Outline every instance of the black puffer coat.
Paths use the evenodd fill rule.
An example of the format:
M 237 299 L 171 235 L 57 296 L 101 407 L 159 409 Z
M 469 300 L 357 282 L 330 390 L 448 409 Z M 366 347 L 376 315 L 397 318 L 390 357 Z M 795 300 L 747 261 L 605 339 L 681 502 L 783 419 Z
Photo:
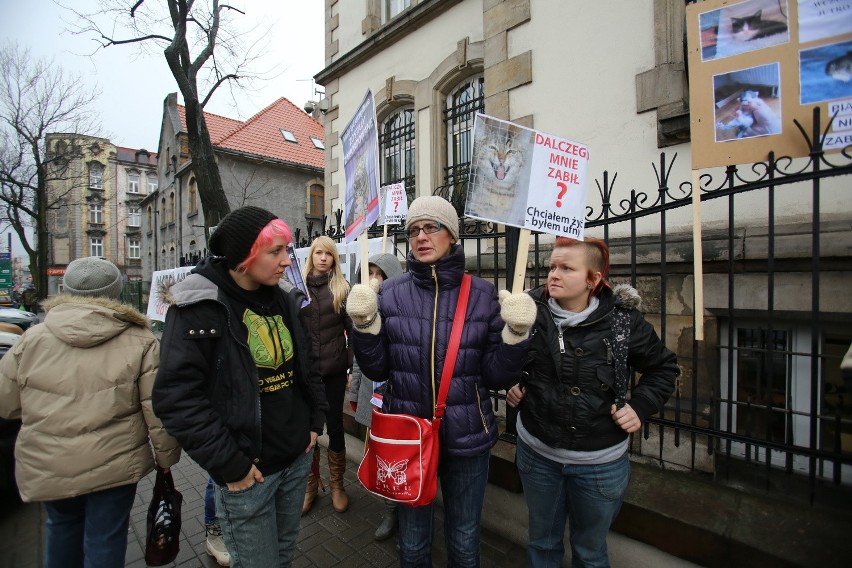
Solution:
M 675 355 L 662 344 L 653 328 L 638 310 L 639 297 L 630 286 L 617 286 L 615 293 L 606 287 L 598 297 L 600 304 L 587 320 L 575 327 L 567 327 L 562 335 L 564 349 L 561 353 L 558 330 L 548 306 L 544 286 L 528 292 L 537 304 L 538 311 L 532 343 L 521 381 L 526 392 L 519 409 L 524 429 L 550 447 L 581 451 L 594 451 L 614 446 L 628 436 L 611 418 L 611 407 L 615 400 L 615 340 L 609 316 L 614 309 L 627 309 L 630 325 L 628 364 L 641 375 L 628 402 L 643 422 L 661 409 L 674 390 L 674 382 L 679 373 Z

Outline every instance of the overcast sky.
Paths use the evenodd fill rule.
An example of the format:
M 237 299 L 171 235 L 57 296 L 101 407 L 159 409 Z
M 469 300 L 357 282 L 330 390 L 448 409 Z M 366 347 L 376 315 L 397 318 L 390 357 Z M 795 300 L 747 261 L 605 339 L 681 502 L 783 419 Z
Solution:
M 179 91 L 161 53 L 141 54 L 134 45 L 115 46 L 100 50 L 88 57 L 97 45 L 90 37 L 76 36 L 64 31 L 71 16 L 49 0 L 0 0 L 0 41 L 12 40 L 30 49 L 33 56 L 52 58 L 66 69 L 81 74 L 102 91 L 95 107 L 101 110 L 104 130 L 117 145 L 156 151 L 162 115 L 162 104 L 167 93 Z M 324 2 L 317 0 L 232 0 L 228 2 L 245 11 L 245 16 L 239 16 L 240 26 L 247 31 L 246 46 L 258 41 L 268 44 L 256 68 L 268 72 L 269 79 L 256 82 L 255 87 L 232 97 L 228 90 L 220 88 L 204 110 L 243 121 L 283 95 L 301 108 L 313 94 L 312 77 L 324 66 Z M 96 7 L 96 0 L 64 0 L 82 11 Z

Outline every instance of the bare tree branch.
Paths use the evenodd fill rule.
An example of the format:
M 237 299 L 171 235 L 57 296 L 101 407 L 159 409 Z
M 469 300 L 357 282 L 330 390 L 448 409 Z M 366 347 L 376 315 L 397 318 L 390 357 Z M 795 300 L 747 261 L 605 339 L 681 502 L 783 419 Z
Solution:
M 69 139 L 82 134 L 96 135 L 100 128 L 93 105 L 98 91 L 91 89 L 79 76 L 70 76 L 49 61 L 31 58 L 29 52 L 13 44 L 0 47 L 0 176 L 0 213 L 17 235 L 30 258 L 30 269 L 39 298 L 46 296 L 46 277 L 48 242 L 48 211 L 59 207 L 59 200 L 67 196 L 80 181 L 78 174 L 69 170 L 67 164 L 78 150 L 72 145 L 62 152 L 47 148 L 46 136 L 51 133 L 63 132 Z M 57 195 L 50 195 L 51 187 L 57 187 L 56 181 L 66 189 L 56 189 Z M 35 232 L 34 238 L 27 232 L 32 228 Z

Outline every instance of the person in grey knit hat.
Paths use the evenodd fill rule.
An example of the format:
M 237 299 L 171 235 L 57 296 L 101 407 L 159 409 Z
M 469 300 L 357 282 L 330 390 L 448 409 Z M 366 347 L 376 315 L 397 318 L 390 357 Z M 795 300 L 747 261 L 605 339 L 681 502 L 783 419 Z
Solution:
M 93 256 L 74 260 L 67 266 L 63 281 L 63 290 L 65 294 L 76 296 L 102 297 L 113 299 L 118 299 L 123 289 L 123 279 L 120 271 L 115 264 L 107 260 Z
M 377 383 L 364 376 L 356 359 L 354 360 L 350 377 L 349 391 L 347 397 L 354 412 L 356 421 L 370 429 L 371 425 L 374 392 L 378 389 L 383 390 L 384 381 L 376 376 Z M 382 282 L 402 273 L 400 261 L 394 254 L 383 253 L 368 257 L 370 281 L 376 280 L 380 286 Z M 375 541 L 382 541 L 392 536 L 397 528 L 397 504 L 384 498 L 385 511 L 374 535 Z M 356 273 L 359 283 L 361 273 L 359 265 Z
M 138 483 L 157 467 L 167 470 L 179 460 L 181 450 L 176 440 L 169 435 L 151 407 L 151 393 L 159 363 L 159 342 L 150 329 L 149 319 L 131 306 L 116 301 L 122 289 L 122 273 L 112 262 L 94 256 L 71 261 L 64 276 L 64 291 L 45 304 L 45 321 L 28 329 L 0 361 L 0 418 L 21 418 L 22 425 L 15 447 L 16 485 L 24 502 L 43 502 L 47 517 L 44 566 L 73 566 L 124 567 L 130 518 Z

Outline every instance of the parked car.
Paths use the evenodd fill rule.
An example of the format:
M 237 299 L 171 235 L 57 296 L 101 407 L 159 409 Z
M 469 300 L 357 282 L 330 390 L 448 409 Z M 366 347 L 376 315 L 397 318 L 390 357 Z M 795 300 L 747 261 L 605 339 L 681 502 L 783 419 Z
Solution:
M 0 418 L 0 495 L 4 501 L 8 498 L 19 499 L 14 476 L 14 467 L 15 463 L 14 450 L 17 436 L 21 426 L 21 419 L 12 419 L 12 420 Z M 14 345 L 20 335 L 12 331 L 0 331 L 0 358 Z
M 39 319 L 37 315 L 31 312 L 24 311 L 17 309 L 5 307 L 0 307 L 0 322 L 5 323 L 9 323 L 17 325 L 24 331 L 34 324 L 38 323 Z
M 5 291 L 0 291 L 0 306 L 11 307 L 15 307 L 16 303 L 9 292 L 4 290 Z

